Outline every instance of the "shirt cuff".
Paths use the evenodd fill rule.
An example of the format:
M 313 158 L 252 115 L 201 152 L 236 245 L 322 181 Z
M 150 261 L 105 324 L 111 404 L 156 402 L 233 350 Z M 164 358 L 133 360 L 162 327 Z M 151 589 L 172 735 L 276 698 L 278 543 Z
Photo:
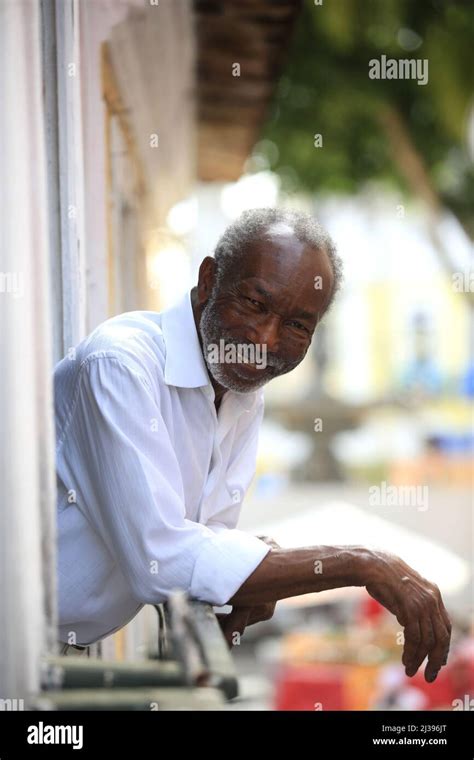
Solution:
M 271 549 L 269 545 L 254 536 L 237 529 L 220 530 L 205 542 L 195 562 L 190 589 L 190 593 L 193 598 L 218 606 L 224 606 L 258 566 Z

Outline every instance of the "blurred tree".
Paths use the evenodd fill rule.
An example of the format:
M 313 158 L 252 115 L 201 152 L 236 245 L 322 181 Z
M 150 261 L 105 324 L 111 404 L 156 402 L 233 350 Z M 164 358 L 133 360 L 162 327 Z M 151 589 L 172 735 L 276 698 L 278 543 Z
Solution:
M 263 136 L 278 146 L 278 160 L 273 169 L 281 176 L 284 188 L 320 193 L 357 193 L 370 181 L 383 181 L 393 188 L 424 201 L 429 211 L 430 234 L 447 269 L 452 265 L 438 230 L 438 223 L 447 209 L 459 220 L 468 237 L 474 239 L 474 170 L 468 136 L 474 127 L 473 85 L 474 5 L 468 0 L 326 0 L 320 6 L 312 0 L 305 0 L 285 69 L 278 86 L 273 112 Z M 382 55 L 396 59 L 428 59 L 430 80 L 424 86 L 411 79 L 372 79 L 368 76 L 370 59 L 380 59 Z

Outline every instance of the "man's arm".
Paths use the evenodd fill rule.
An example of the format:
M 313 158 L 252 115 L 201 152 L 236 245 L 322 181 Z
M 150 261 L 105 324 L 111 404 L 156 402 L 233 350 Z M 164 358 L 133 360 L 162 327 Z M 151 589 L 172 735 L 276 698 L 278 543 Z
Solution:
M 427 655 L 428 661 L 425 671 L 425 680 L 434 681 L 440 668 L 446 663 L 449 649 L 451 625 L 438 588 L 423 578 L 398 557 L 382 552 L 375 552 L 360 546 L 314 546 L 295 549 L 273 548 L 260 564 L 228 602 L 235 608 L 248 608 L 303 594 L 348 586 L 365 586 L 369 594 L 394 614 L 404 630 L 405 642 L 402 660 L 408 676 L 413 676 Z

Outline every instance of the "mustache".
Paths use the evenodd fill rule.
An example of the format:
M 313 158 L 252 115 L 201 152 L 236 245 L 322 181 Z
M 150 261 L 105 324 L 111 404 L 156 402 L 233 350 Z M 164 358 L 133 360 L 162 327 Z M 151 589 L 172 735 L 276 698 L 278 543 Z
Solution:
M 266 369 L 270 368 L 278 371 L 282 371 L 297 365 L 297 362 L 291 362 L 283 360 L 278 356 L 268 351 L 268 348 L 266 351 Z M 227 344 L 236 346 L 236 348 L 243 345 L 243 344 L 256 349 L 259 345 L 262 346 L 266 344 L 255 344 L 251 342 L 243 341 L 223 332 L 221 337 L 225 342 Z

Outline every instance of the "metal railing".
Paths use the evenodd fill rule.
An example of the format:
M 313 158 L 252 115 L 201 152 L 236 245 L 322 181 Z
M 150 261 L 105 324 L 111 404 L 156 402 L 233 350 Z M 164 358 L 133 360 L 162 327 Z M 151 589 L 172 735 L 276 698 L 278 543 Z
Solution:
M 29 702 L 28 710 L 171 710 L 175 709 L 204 710 L 224 710 L 226 701 L 238 696 L 238 687 L 234 664 L 216 616 L 211 605 L 191 600 L 182 592 L 174 592 L 165 604 L 156 606 L 158 617 L 158 638 L 156 651 L 150 652 L 148 660 L 137 662 L 121 662 L 79 657 L 48 657 L 43 659 L 41 674 L 42 692 Z

